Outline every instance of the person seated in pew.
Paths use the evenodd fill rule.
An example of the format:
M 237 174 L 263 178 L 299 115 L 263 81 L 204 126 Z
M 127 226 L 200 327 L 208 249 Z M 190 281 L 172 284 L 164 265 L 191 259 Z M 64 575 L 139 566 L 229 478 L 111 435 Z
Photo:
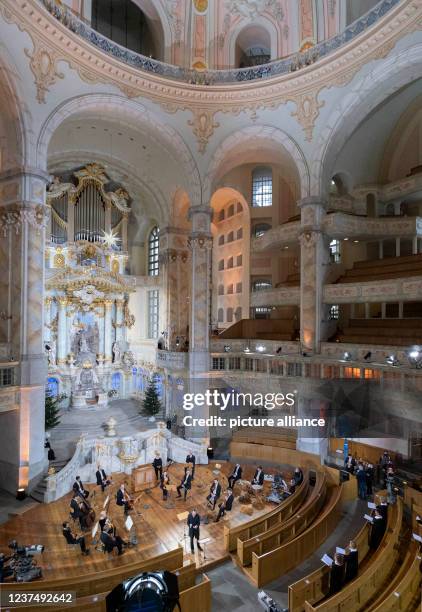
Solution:
M 295 493 L 297 484 L 295 478 L 293 478 L 290 480 L 290 484 L 288 490 L 288 495 L 291 495 Z
M 295 481 L 296 486 L 299 486 L 303 481 L 303 474 L 302 470 L 298 467 L 296 467 L 294 473 L 293 477 Z
M 386 525 L 387 524 L 388 516 L 388 509 L 389 505 L 385 497 L 381 497 L 380 499 L 380 503 L 377 505 L 377 509 L 380 513 L 382 517 L 385 524 Z
M 184 478 L 182 480 L 179 486 L 176 487 L 178 493 L 177 498 L 181 498 L 181 491 L 183 488 L 184 492 L 184 501 L 186 501 L 188 491 L 192 488 L 192 478 L 191 473 L 189 469 L 186 469 Z
M 349 582 L 353 580 L 357 577 L 358 573 L 359 560 L 358 559 L 358 550 L 356 544 L 353 540 L 350 540 L 349 544 L 346 550 L 345 562 L 346 566 L 345 573 L 345 583 Z
M 104 469 L 102 469 L 99 464 L 97 467 L 96 476 L 96 481 L 97 485 L 102 487 L 101 488 L 101 489 L 103 493 L 105 489 L 108 485 L 112 484 L 111 483 L 110 479 L 108 479 Z
M 333 563 L 331 567 L 330 576 L 330 587 L 329 594 L 330 596 L 340 591 L 344 583 L 345 571 L 344 556 L 336 552 Z
M 76 476 L 76 479 L 72 487 L 75 494 L 82 496 L 85 498 L 89 498 L 89 491 L 85 489 L 82 482 L 80 478 L 80 476 Z
M 80 526 L 82 529 L 82 523 L 83 513 L 81 512 L 79 500 L 80 499 L 78 494 L 74 493 L 74 494 L 70 502 L 70 506 L 71 510 L 70 515 L 73 520 L 79 520 Z
M 85 536 L 81 535 L 76 535 L 78 534 L 72 532 L 70 526 L 68 522 L 63 522 L 62 527 L 62 533 L 66 540 L 69 545 L 79 545 L 81 550 L 82 554 L 88 555 L 90 551 L 86 547 Z
M 381 542 L 385 532 L 386 528 L 386 523 L 383 518 L 382 515 L 378 509 L 375 509 L 374 512 L 373 521 L 370 527 L 369 543 L 369 547 L 373 550 L 377 549 Z
M 106 552 L 112 552 L 115 547 L 118 549 L 118 555 L 122 555 L 124 553 L 123 548 L 124 543 L 120 536 L 115 535 L 113 527 L 109 527 L 109 528 L 101 532 L 100 539 L 104 546 Z
M 226 514 L 226 512 L 227 512 L 231 511 L 234 499 L 234 496 L 231 488 L 229 488 L 226 492 L 224 500 L 219 504 L 219 511 L 215 522 L 219 522 L 220 518 Z
M 242 478 L 242 467 L 237 463 L 234 468 L 232 472 L 229 476 L 228 479 L 228 483 L 230 488 L 233 489 L 236 482 Z
M 264 474 L 262 466 L 258 466 L 258 467 L 255 472 L 254 476 L 251 482 L 252 485 L 256 485 L 263 486 L 264 480 Z

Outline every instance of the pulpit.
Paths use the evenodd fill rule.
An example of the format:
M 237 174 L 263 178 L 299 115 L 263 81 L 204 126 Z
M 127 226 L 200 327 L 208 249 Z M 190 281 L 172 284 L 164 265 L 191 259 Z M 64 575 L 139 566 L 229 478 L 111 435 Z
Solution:
M 153 487 L 155 483 L 155 475 L 154 468 L 150 465 L 144 465 L 140 466 L 133 470 L 132 475 L 132 487 L 134 492 L 140 492 Z

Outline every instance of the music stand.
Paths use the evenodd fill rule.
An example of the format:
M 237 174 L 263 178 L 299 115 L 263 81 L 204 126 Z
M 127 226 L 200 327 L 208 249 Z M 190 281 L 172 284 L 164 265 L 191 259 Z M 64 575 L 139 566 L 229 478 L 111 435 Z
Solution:
M 205 538 L 198 540 L 198 542 L 202 547 L 203 545 L 203 561 L 205 561 L 207 560 L 206 553 L 206 544 L 210 542 L 212 538 L 208 537 L 206 538 Z
M 186 554 L 188 554 L 187 545 L 187 540 L 189 537 L 187 533 L 186 532 L 186 521 L 189 515 L 189 511 L 184 511 L 186 512 L 178 513 L 177 515 L 177 519 L 180 523 L 182 520 L 184 524 L 183 541 Z

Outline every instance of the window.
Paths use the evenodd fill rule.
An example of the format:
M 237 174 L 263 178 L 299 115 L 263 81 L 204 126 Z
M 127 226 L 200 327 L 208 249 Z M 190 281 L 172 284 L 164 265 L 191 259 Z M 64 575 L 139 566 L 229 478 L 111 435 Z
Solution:
M 236 293 L 242 293 L 242 282 L 238 282 L 237 284 L 236 282 Z
M 230 357 L 228 361 L 228 369 L 231 370 L 240 370 L 240 357 Z
M 234 204 L 231 204 L 228 209 L 228 212 L 227 217 L 230 217 L 234 215 L 235 208 L 234 210 Z
M 272 205 L 272 173 L 271 168 L 258 168 L 253 171 L 252 178 L 252 207 L 266 207 Z
M 157 276 L 159 273 L 159 227 L 154 227 L 151 231 L 149 236 L 148 243 L 148 276 Z
M 253 371 L 253 366 L 254 360 L 250 358 L 245 358 L 245 370 L 248 371 Z
M 212 369 L 215 370 L 224 370 L 225 368 L 225 359 L 220 357 L 213 357 L 212 360 Z
M 11 368 L 5 368 L 0 370 L 0 386 L 5 386 L 12 385 L 13 381 L 13 369 Z
M 231 284 L 229 286 L 228 284 L 227 290 L 227 294 L 231 294 L 230 295 L 234 293 L 234 286 L 235 285 Z
M 232 309 L 231 307 L 227 309 L 227 322 L 231 323 L 233 320 L 233 307 Z
M 159 308 L 159 294 L 158 290 L 152 290 L 148 292 L 148 338 L 152 339 L 158 337 Z
M 220 323 L 224 322 L 224 312 L 223 308 L 219 308 L 218 311 L 218 322 Z
M 230 257 L 228 260 L 227 265 L 228 270 L 229 268 L 233 268 L 233 257 Z
M 241 320 L 242 316 L 242 309 L 240 306 L 236 308 L 235 313 L 235 320 L 237 321 Z
M 329 315 L 329 319 L 332 320 L 338 320 L 339 318 L 339 305 L 332 305 L 330 308 Z
M 242 266 L 243 259 L 242 254 L 241 254 L 237 256 L 237 266 Z
M 218 295 L 224 295 L 224 285 L 220 284 L 218 287 Z
M 329 245 L 330 255 L 331 260 L 335 263 L 339 263 L 341 259 L 340 248 L 340 241 L 338 240 L 332 240 Z
M 221 235 L 218 240 L 218 245 L 224 245 L 224 235 Z
M 236 237 L 238 240 L 243 238 L 243 228 L 239 228 L 237 231 L 237 233 Z
M 241 213 L 243 211 L 243 207 L 241 203 L 242 202 L 238 202 L 236 207 L 237 213 Z
M 257 319 L 268 319 L 270 318 L 270 314 L 272 309 L 269 307 L 256 307 L 253 312 L 254 312 L 254 318 Z
M 234 232 L 232 231 L 228 233 L 227 241 L 228 243 L 233 241 L 234 239 Z
M 223 221 L 225 218 L 225 211 L 226 210 L 222 209 L 219 214 L 218 219 L 219 221 Z
M 255 225 L 253 228 L 253 236 L 257 238 L 264 235 L 267 231 L 271 229 L 271 225 L 266 223 L 262 223 Z
M 253 292 L 255 292 L 270 289 L 272 288 L 272 282 L 269 280 L 264 279 L 261 279 L 254 281 L 252 287 Z
M 220 271 L 224 270 L 224 259 L 221 259 L 218 264 L 218 270 Z

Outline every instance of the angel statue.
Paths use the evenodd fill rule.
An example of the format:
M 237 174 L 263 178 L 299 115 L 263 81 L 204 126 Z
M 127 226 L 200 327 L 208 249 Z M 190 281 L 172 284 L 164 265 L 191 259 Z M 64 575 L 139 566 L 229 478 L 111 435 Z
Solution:
M 113 358 L 113 363 L 120 364 L 121 354 L 120 346 L 118 341 L 115 341 L 113 344 L 112 348 Z

